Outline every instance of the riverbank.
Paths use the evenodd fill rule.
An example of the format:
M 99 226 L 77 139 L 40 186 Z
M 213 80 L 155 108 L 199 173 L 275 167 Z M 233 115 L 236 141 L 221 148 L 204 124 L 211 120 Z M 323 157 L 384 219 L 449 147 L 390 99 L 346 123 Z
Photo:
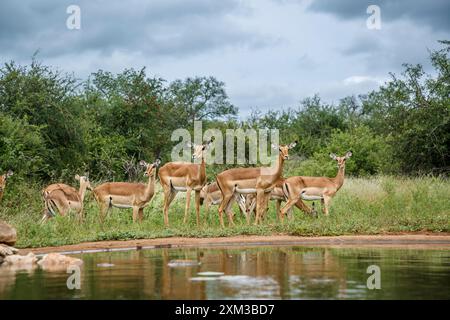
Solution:
M 210 239 L 217 238 L 222 239 L 242 236 L 267 237 L 282 235 L 300 237 L 328 237 L 358 235 L 381 235 L 426 233 L 437 234 L 450 233 L 450 181 L 446 179 L 427 177 L 413 178 L 380 176 L 369 178 L 349 178 L 333 199 L 328 217 L 320 213 L 320 202 L 315 202 L 319 213 L 318 217 L 309 216 L 294 208 L 293 219 L 287 219 L 282 223 L 276 218 L 275 205 L 271 200 L 269 211 L 261 225 L 247 225 L 245 219 L 235 207 L 235 225 L 222 228 L 219 223 L 216 205 L 212 207 L 208 216 L 202 206 L 201 211 L 201 224 L 197 226 L 193 201 L 191 203 L 191 214 L 187 223 L 183 222 L 185 202 L 185 195 L 180 193 L 171 206 L 169 215 L 170 227 L 164 226 L 162 213 L 163 199 L 160 185 L 157 183 L 155 197 L 144 211 L 144 220 L 140 223 L 132 223 L 131 210 L 113 209 L 102 224 L 99 220 L 98 207 L 90 193 L 85 200 L 85 217 L 83 223 L 78 222 L 75 216 L 64 217 L 58 216 L 43 224 L 38 223 L 42 215 L 43 206 L 40 194 L 40 187 L 24 188 L 22 193 L 5 195 L 0 208 L 0 219 L 17 228 L 18 239 L 16 246 L 21 249 L 65 246 L 91 242 L 118 241 L 149 239 L 202 238 Z
M 327 246 L 331 247 L 342 246 L 373 247 L 415 249 L 450 249 L 450 233 L 436 234 L 425 233 L 425 234 L 358 235 L 336 236 L 310 237 L 293 236 L 285 235 L 259 236 L 239 236 L 207 238 L 194 238 L 178 237 L 151 239 L 130 240 L 124 241 L 109 241 L 87 242 L 78 244 L 27 249 L 21 249 L 19 254 L 26 254 L 30 252 L 37 254 L 43 254 L 52 252 L 71 253 L 77 253 L 103 251 L 128 250 L 159 248 L 213 247 L 248 246 L 280 246 L 285 245 L 294 246 Z

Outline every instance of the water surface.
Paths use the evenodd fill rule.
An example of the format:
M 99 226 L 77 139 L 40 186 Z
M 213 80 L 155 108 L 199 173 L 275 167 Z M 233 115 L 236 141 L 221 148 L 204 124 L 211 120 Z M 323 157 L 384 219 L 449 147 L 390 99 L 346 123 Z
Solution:
M 44 271 L 38 268 L 31 270 L 16 270 L 0 267 L 0 299 L 450 299 L 450 250 L 440 250 L 375 248 L 365 249 L 291 246 L 269 247 L 233 247 L 222 249 L 211 248 L 179 249 L 155 249 L 132 251 L 108 252 L 73 255 L 85 260 L 81 272 L 81 289 L 68 290 L 66 283 L 69 273 Z M 381 290 L 368 290 L 367 285 L 367 268 L 371 265 L 379 265 L 381 273 Z M 179 266 L 172 261 L 178 259 L 195 261 Z

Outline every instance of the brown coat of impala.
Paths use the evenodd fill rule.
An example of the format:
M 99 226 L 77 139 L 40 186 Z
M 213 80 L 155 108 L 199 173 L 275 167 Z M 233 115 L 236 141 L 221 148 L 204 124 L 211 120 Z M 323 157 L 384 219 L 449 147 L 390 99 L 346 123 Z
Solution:
M 9 177 L 13 175 L 13 171 L 9 170 L 9 171 L 2 175 L 0 175 L 0 201 L 2 200 L 4 192 L 6 186 L 6 182 Z
M 83 206 L 85 194 L 87 189 L 92 189 L 88 178 L 89 177 L 76 175 L 75 180 L 79 181 L 80 185 L 79 190 L 77 190 L 71 186 L 62 183 L 52 184 L 43 189 L 42 194 L 44 202 L 44 213 L 41 222 L 45 222 L 50 218 L 56 216 L 58 212 L 60 215 L 65 216 L 71 210 L 77 211 L 80 221 L 83 219 Z
M 201 163 L 179 162 L 170 162 L 161 167 L 159 171 L 159 176 L 160 182 L 163 188 L 164 196 L 164 207 L 163 211 L 164 215 L 164 222 L 167 227 L 169 225 L 168 212 L 169 207 L 178 192 L 186 192 L 186 203 L 185 208 L 184 223 L 188 223 L 187 222 L 190 209 L 191 193 L 193 189 L 195 192 L 195 206 L 197 217 L 197 226 L 200 222 L 200 191 L 205 185 L 207 180 L 206 175 L 206 168 L 205 155 L 206 151 L 213 141 L 211 140 L 201 145 L 192 144 L 194 150 L 193 159 L 201 159 Z
M 346 160 L 352 156 L 352 152 L 348 151 L 343 157 L 339 157 L 334 154 L 329 154 L 332 159 L 337 161 L 338 168 L 338 172 L 335 178 L 321 177 L 312 177 L 298 176 L 287 178 L 283 186 L 285 194 L 288 200 L 285 206 L 281 210 L 281 217 L 283 218 L 287 211 L 296 203 L 302 199 L 305 200 L 321 200 L 324 214 L 329 215 L 329 207 L 332 199 L 344 183 L 345 167 Z
M 229 169 L 217 175 L 216 180 L 222 193 L 223 199 L 219 209 L 219 217 L 221 226 L 224 226 L 223 217 L 223 211 L 228 212 L 232 201 L 231 201 L 235 193 L 242 194 L 256 193 L 256 213 L 255 224 L 258 224 L 268 205 L 268 201 L 270 197 L 270 193 L 279 179 L 282 175 L 284 161 L 289 158 L 289 149 L 294 148 L 297 142 L 294 142 L 289 145 L 272 146 L 274 149 L 278 149 L 279 153 L 275 166 L 271 167 L 241 168 Z M 229 224 L 234 224 L 232 215 L 228 214 Z
M 275 185 L 275 186 L 271 192 L 270 196 L 270 200 L 276 201 L 276 211 L 277 219 L 281 219 L 281 203 L 287 200 L 283 190 L 283 186 L 286 178 L 280 178 Z M 256 206 L 256 194 L 247 194 L 245 197 L 245 209 L 246 216 L 250 216 L 253 211 L 254 213 Z M 300 199 L 294 204 L 297 208 L 307 213 L 312 213 L 308 206 Z M 288 212 L 288 216 L 292 219 L 292 207 Z M 246 219 L 249 220 L 249 218 Z
M 145 168 L 144 176 L 148 176 L 148 180 L 147 184 L 142 183 L 120 182 L 110 182 L 102 184 L 94 189 L 94 196 L 100 208 L 100 216 L 102 222 L 107 214 L 110 208 L 114 207 L 119 208 L 133 208 L 133 222 L 140 221 L 143 219 L 143 209 L 147 206 L 154 195 L 155 191 L 155 181 L 156 171 L 161 161 L 158 158 L 154 163 L 150 164 L 142 160 L 139 164 Z
M 219 205 L 222 200 L 222 194 L 216 182 L 211 182 L 213 183 L 209 183 L 203 187 L 200 193 L 200 204 L 205 206 L 205 218 L 206 220 L 209 214 L 209 209 L 211 205 Z M 246 202 L 247 198 L 242 195 L 236 195 L 234 199 L 238 204 L 240 211 L 247 217 L 246 213 L 251 204 Z M 249 202 L 254 200 L 249 198 Z

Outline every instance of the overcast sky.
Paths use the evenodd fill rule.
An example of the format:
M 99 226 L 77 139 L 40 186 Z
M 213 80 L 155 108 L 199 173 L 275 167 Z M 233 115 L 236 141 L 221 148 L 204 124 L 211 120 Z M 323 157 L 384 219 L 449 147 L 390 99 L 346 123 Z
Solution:
M 78 78 L 85 78 L 92 72 L 102 69 L 117 73 L 125 68 L 146 66 L 149 73 L 171 80 L 193 76 L 214 76 L 225 83 L 230 99 L 240 110 L 242 116 L 247 116 L 252 108 L 262 110 L 295 107 L 301 99 L 317 93 L 328 102 L 336 102 L 346 95 L 364 93 L 377 87 L 389 77 L 388 72 L 401 72 L 403 62 L 422 63 L 429 69 L 428 50 L 439 47 L 437 40 L 450 39 L 450 1 L 386 0 L 371 1 L 361 0 L 210 0 L 86 1 L 67 0 L 0 0 L 0 63 L 12 60 L 25 64 L 30 62 L 33 53 L 39 49 L 38 59 L 61 70 L 74 73 Z M 72 4 L 80 5 L 81 13 L 81 30 L 70 30 L 66 27 L 67 7 Z M 372 3 L 381 8 L 381 30 L 369 30 L 366 26 L 367 8 Z

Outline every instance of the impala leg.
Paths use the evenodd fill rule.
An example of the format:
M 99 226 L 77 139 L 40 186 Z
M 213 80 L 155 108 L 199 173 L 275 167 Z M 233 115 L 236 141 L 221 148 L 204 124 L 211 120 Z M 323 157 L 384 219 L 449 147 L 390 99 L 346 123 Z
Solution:
M 184 220 L 184 224 L 186 224 L 188 220 L 188 216 L 190 207 L 191 193 L 192 188 L 188 188 L 186 192 L 186 202 L 185 211 Z
M 257 190 L 256 199 L 257 203 L 256 208 L 256 214 L 255 223 L 253 224 L 257 225 L 259 223 L 262 213 L 263 210 L 265 210 L 264 205 L 264 197 L 265 195 L 264 190 Z
M 195 206 L 196 212 L 197 226 L 199 226 L 200 222 L 200 190 L 195 190 Z
M 101 223 L 103 223 L 107 214 L 107 213 L 109 209 L 109 205 L 105 204 L 106 203 L 102 203 L 98 206 L 100 206 L 100 219 Z
M 144 221 L 143 220 L 143 210 L 145 209 L 141 208 L 140 208 L 138 213 L 139 221 L 140 222 Z
M 176 196 L 176 192 L 170 189 L 172 188 L 169 187 L 164 187 L 164 211 L 163 209 L 164 217 L 164 223 L 167 228 L 169 226 L 168 211 L 169 207 L 171 203 L 175 197 Z
M 233 203 L 235 199 L 235 197 L 232 197 L 228 203 L 225 210 L 227 214 L 229 223 L 229 226 L 234 226 L 234 222 L 233 219 L 234 215 L 231 209 Z
M 210 202 L 211 204 L 209 197 L 207 197 L 205 201 L 205 224 L 207 221 L 209 216 Z
M 326 195 L 324 195 L 323 198 L 324 209 L 324 213 L 327 217 L 329 214 L 329 208 L 331 201 L 332 198 L 330 196 Z
M 298 200 L 299 199 L 295 198 L 293 199 L 289 199 L 286 203 L 284 207 L 280 210 L 280 214 L 281 222 L 285 221 L 284 220 L 284 217 L 286 214 L 291 208 Z
M 133 209 L 133 222 L 136 222 L 138 217 L 139 211 L 139 207 L 134 206 Z
M 223 214 L 224 209 L 226 208 L 229 202 L 233 196 L 233 193 L 232 193 L 224 196 L 222 201 L 220 205 L 218 210 L 220 223 L 222 227 L 224 227 Z
M 281 220 L 280 219 L 280 214 L 281 200 L 276 200 L 276 211 L 277 221 Z
M 295 204 L 295 206 L 304 212 L 310 214 L 312 213 L 312 209 L 305 204 L 302 199 L 299 199 Z

